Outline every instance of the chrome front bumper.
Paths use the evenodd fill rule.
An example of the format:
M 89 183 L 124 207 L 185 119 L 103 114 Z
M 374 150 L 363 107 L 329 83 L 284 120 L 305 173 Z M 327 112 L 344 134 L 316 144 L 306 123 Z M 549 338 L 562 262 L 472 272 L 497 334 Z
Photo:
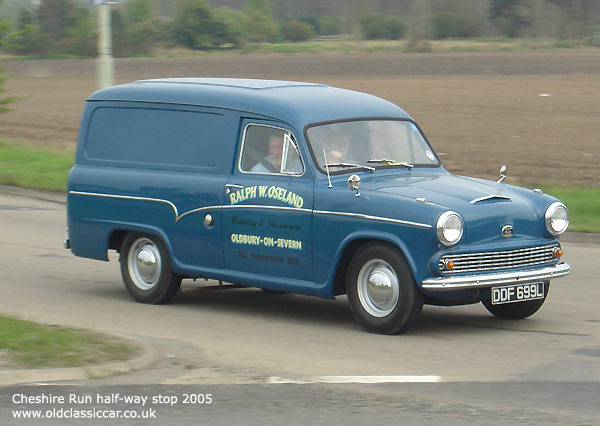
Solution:
M 443 277 L 426 279 L 422 281 L 422 289 L 430 291 L 447 291 L 468 289 L 485 288 L 500 285 L 506 285 L 538 281 L 544 281 L 564 276 L 571 272 L 570 264 L 562 263 L 557 265 L 540 269 L 521 271 L 516 271 L 501 273 Z

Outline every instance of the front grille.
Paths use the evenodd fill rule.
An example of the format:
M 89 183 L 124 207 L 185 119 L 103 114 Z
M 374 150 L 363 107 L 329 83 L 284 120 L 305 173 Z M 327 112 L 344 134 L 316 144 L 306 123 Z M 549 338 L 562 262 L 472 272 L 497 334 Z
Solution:
M 553 252 L 558 248 L 557 244 L 527 248 L 502 251 L 472 253 L 456 254 L 448 254 L 441 257 L 439 261 L 439 266 L 440 270 L 446 273 L 479 272 L 484 271 L 521 268 L 549 263 L 557 260 Z M 454 262 L 454 268 L 450 270 L 446 270 L 444 266 L 450 260 Z

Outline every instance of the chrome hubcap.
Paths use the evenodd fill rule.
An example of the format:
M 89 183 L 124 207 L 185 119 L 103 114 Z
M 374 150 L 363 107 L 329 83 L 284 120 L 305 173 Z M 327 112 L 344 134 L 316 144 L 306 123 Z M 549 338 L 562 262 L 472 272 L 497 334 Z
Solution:
M 366 263 L 359 272 L 357 286 L 359 299 L 364 309 L 371 315 L 375 317 L 384 317 L 388 315 L 393 311 L 397 304 L 399 299 L 399 285 L 397 277 L 391 266 L 386 262 L 380 259 L 373 259 Z
M 138 239 L 133 243 L 129 252 L 128 261 L 128 267 L 131 278 L 136 287 L 142 290 L 148 290 L 154 287 L 158 282 L 160 277 L 162 264 L 160 254 L 158 248 L 150 239 L 144 237 Z

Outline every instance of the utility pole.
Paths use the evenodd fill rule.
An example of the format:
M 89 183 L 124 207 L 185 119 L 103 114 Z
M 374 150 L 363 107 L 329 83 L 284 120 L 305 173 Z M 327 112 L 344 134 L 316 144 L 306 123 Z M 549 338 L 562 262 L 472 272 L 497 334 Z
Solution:
M 100 89 L 114 85 L 114 62 L 112 54 L 111 16 L 110 0 L 91 0 L 93 5 L 98 6 L 98 56 L 96 61 L 97 81 L 97 88 Z

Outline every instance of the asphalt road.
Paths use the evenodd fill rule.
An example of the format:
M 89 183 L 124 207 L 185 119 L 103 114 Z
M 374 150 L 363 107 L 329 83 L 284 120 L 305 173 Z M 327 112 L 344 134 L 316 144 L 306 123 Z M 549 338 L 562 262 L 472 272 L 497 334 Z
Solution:
M 496 320 L 480 305 L 447 308 L 426 306 L 417 324 L 404 336 L 383 336 L 366 333 L 355 324 L 344 297 L 331 301 L 294 295 L 269 295 L 255 289 L 207 290 L 186 282 L 183 292 L 168 306 L 150 306 L 133 302 L 122 287 L 116 255 L 107 263 L 77 258 L 61 247 L 65 234 L 65 212 L 62 204 L 0 194 L 0 312 L 14 314 L 27 319 L 131 336 L 144 341 L 155 349 L 158 357 L 154 367 L 126 375 L 57 386 L 15 386 L 0 389 L 0 424 L 71 424 L 63 419 L 13 420 L 11 409 L 27 407 L 12 401 L 14 393 L 91 396 L 115 393 L 134 396 L 178 395 L 180 400 L 174 405 L 97 404 L 74 403 L 78 407 L 154 408 L 159 419 L 119 420 L 119 424 L 180 424 L 389 424 L 393 422 L 408 424 L 600 424 L 600 330 L 599 289 L 596 269 L 600 246 L 564 243 L 565 259 L 573 268 L 573 274 L 552 284 L 546 304 L 534 317 L 521 321 Z M 311 382 L 322 376 L 437 376 L 440 383 L 348 384 L 272 384 L 276 381 Z M 181 399 L 184 394 L 212 393 L 213 404 L 182 404 Z M 86 424 L 114 424 L 103 420 L 86 420 Z

